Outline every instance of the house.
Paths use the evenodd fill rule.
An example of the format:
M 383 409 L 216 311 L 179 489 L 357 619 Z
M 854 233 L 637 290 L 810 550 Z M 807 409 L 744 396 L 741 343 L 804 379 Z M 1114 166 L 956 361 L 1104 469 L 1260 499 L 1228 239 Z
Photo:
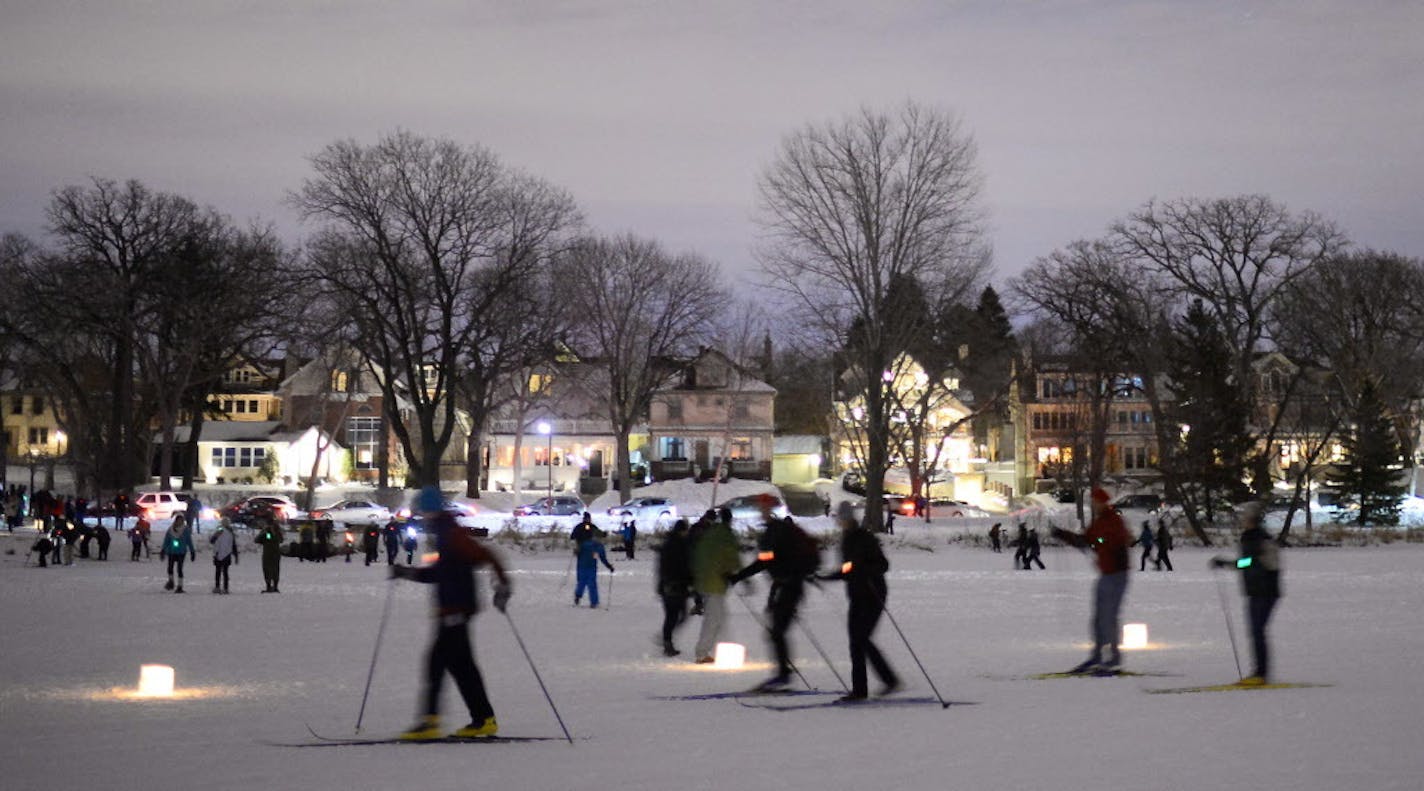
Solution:
M 778 486 L 811 483 L 821 477 L 822 466 L 826 458 L 826 447 L 829 441 L 826 437 L 815 435 L 782 435 L 774 438 L 774 444 L 771 479 L 772 483 Z
M 982 462 L 969 418 L 973 415 L 972 396 L 962 386 L 959 374 L 952 366 L 932 377 L 911 354 L 901 353 L 890 368 L 876 377 L 876 384 L 885 388 L 890 425 L 886 480 L 889 489 L 909 493 L 912 465 L 931 483 L 931 495 L 971 499 L 984 489 Z M 838 378 L 831 442 L 840 471 L 859 470 L 868 454 L 865 436 L 867 378 L 857 366 L 849 366 Z
M 258 360 L 244 357 L 237 360 L 223 375 L 219 385 L 208 397 L 210 414 L 221 415 L 222 420 L 249 421 L 276 421 L 282 419 L 282 400 L 278 387 L 282 374 L 283 365 L 281 361 Z
M 348 350 L 333 350 L 299 366 L 277 386 L 285 414 L 284 423 L 293 430 L 317 429 L 350 454 L 344 466 L 351 481 L 378 482 L 382 470 L 396 479 L 402 478 L 404 466 L 400 443 L 388 424 L 385 412 L 385 398 L 376 373 L 360 354 Z
M 485 477 L 481 488 L 542 494 L 549 491 L 594 494 L 605 492 L 616 473 L 616 436 L 608 412 L 606 400 L 609 389 L 607 370 L 600 365 L 579 361 L 571 357 L 522 375 L 515 391 L 493 412 L 478 445 Z M 645 464 L 646 433 L 637 430 L 630 438 L 633 467 L 641 469 Z
M 649 459 L 651 477 L 656 480 L 681 478 L 723 470 L 725 476 L 763 480 L 772 480 L 775 388 L 737 364 L 720 351 L 704 348 L 692 359 L 680 364 L 668 385 L 655 392 L 648 415 Z
M 198 470 L 196 479 L 211 484 L 256 483 L 278 483 L 292 486 L 314 474 L 336 482 L 346 479 L 341 463 L 346 451 L 314 427 L 293 430 L 276 421 L 205 421 L 196 446 Z M 189 446 L 191 427 L 182 425 L 176 429 L 175 442 L 181 446 Z

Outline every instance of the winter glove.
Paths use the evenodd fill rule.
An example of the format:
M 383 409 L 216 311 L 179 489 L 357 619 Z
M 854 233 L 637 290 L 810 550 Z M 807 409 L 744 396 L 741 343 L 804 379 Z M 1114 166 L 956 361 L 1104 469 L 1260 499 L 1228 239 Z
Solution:
M 608 570 L 611 574 L 615 572 L 615 568 L 610 564 L 607 565 Z
M 497 584 L 494 588 L 493 603 L 496 609 L 503 614 L 506 610 L 507 604 L 512 594 L 511 586 L 503 584 Z
M 1214 569 L 1225 568 L 1236 565 L 1234 561 L 1218 556 L 1219 557 L 1213 557 L 1209 562 L 1209 566 Z

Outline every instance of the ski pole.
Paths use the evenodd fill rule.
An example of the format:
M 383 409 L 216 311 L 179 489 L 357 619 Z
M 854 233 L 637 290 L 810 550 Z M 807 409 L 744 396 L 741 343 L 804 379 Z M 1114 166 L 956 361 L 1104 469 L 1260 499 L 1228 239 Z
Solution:
M 356 734 L 360 733 L 365 709 L 385 630 L 392 604 L 395 587 L 396 577 L 390 579 L 379 625 L 372 657 L 354 730 Z
M 837 681 L 842 687 L 844 691 L 849 692 L 849 688 L 841 677 L 825 651 L 805 623 L 803 619 L 797 618 L 797 622 L 801 629 L 828 667 Z
M 746 595 L 738 590 L 738 597 L 754 620 L 763 630 L 769 633 L 770 628 L 756 613 L 748 602 Z M 815 689 L 804 676 L 794 662 L 791 665 L 791 669 L 808 689 Z
M 559 590 L 561 591 L 566 587 L 573 568 L 575 558 L 577 553 L 571 553 L 569 559 L 568 566 L 559 586 Z
M 526 659 L 568 742 L 572 744 L 573 740 L 558 711 L 538 671 L 530 654 L 515 625 L 511 616 L 506 609 L 504 613 L 517 642 Z
M 613 593 L 614 573 L 612 569 L 610 569 L 609 578 L 609 587 L 607 601 L 605 607 L 606 611 L 611 610 L 611 606 L 613 599 Z
M 1218 573 L 1218 569 L 1213 563 L 1213 575 L 1216 579 L 1218 591 L 1222 605 L 1234 661 L 1238 672 L 1238 680 L 1245 678 L 1240 666 L 1239 654 L 1234 635 L 1234 629 L 1229 611 L 1227 595 L 1222 583 L 1223 577 Z
M 945 701 L 940 693 L 903 632 L 886 604 L 884 612 L 920 670 L 924 676 L 942 707 L 947 709 L 951 704 Z

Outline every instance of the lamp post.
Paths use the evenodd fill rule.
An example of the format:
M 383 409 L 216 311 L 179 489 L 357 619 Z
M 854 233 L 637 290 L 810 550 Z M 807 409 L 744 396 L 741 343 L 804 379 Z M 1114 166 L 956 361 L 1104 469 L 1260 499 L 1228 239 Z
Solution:
M 546 449 L 546 465 L 548 470 L 547 477 L 547 495 L 549 503 L 549 509 L 552 511 L 552 425 L 547 421 L 541 421 L 537 422 L 536 429 L 538 432 L 546 437 L 547 444 Z

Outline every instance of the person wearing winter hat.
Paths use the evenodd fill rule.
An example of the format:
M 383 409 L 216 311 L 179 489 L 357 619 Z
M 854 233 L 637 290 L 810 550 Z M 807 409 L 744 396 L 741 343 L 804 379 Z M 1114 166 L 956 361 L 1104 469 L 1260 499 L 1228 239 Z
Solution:
M 1121 517 L 1109 503 L 1110 496 L 1102 488 L 1094 487 L 1091 493 L 1092 522 L 1083 534 L 1055 527 L 1051 529 L 1054 537 L 1079 548 L 1089 548 L 1094 552 L 1099 573 L 1094 590 L 1094 603 L 1091 625 L 1093 647 L 1089 658 L 1070 671 L 1074 673 L 1111 672 L 1121 668 L 1121 654 L 1119 646 L 1119 616 L 1128 583 L 1129 553 L 1132 538 Z
M 446 673 L 451 674 L 471 716 L 471 722 L 450 735 L 461 738 L 493 737 L 499 728 L 471 647 L 469 623 L 479 609 L 474 570 L 484 566 L 490 567 L 495 576 L 493 603 L 500 612 L 504 612 L 511 594 L 511 584 L 501 557 L 457 523 L 453 515 L 445 509 L 443 498 L 437 488 L 428 485 L 421 491 L 418 502 L 427 531 L 435 538 L 437 558 L 431 566 L 389 566 L 392 579 L 405 579 L 433 585 L 436 602 L 436 631 L 428 653 L 419 721 L 400 738 L 413 741 L 435 740 L 446 736 L 440 726 L 439 708 L 441 687 Z
M 1239 558 L 1234 559 L 1217 556 L 1210 561 L 1214 568 L 1234 566 L 1242 571 L 1242 585 L 1247 601 L 1247 618 L 1251 634 L 1254 665 L 1253 674 L 1240 681 L 1244 686 L 1259 686 L 1269 683 L 1270 655 L 1266 632 L 1268 622 L 1281 595 L 1281 562 L 1278 541 L 1267 533 L 1263 525 L 1263 505 L 1259 502 L 1251 502 L 1242 507 L 1238 516 L 1241 529 Z
M 183 515 L 179 514 L 174 516 L 170 527 L 164 536 L 161 552 L 167 559 L 167 581 L 164 587 L 177 593 L 183 593 L 184 563 L 185 557 L 189 557 L 196 562 L 196 550 L 192 541 L 192 536 Z M 176 589 L 174 576 L 175 566 L 177 573 Z
M 209 540 L 212 545 L 212 557 L 215 570 L 215 583 L 212 593 L 217 594 L 229 594 L 229 566 L 238 562 L 238 548 L 229 518 L 223 515 L 216 530 Z

